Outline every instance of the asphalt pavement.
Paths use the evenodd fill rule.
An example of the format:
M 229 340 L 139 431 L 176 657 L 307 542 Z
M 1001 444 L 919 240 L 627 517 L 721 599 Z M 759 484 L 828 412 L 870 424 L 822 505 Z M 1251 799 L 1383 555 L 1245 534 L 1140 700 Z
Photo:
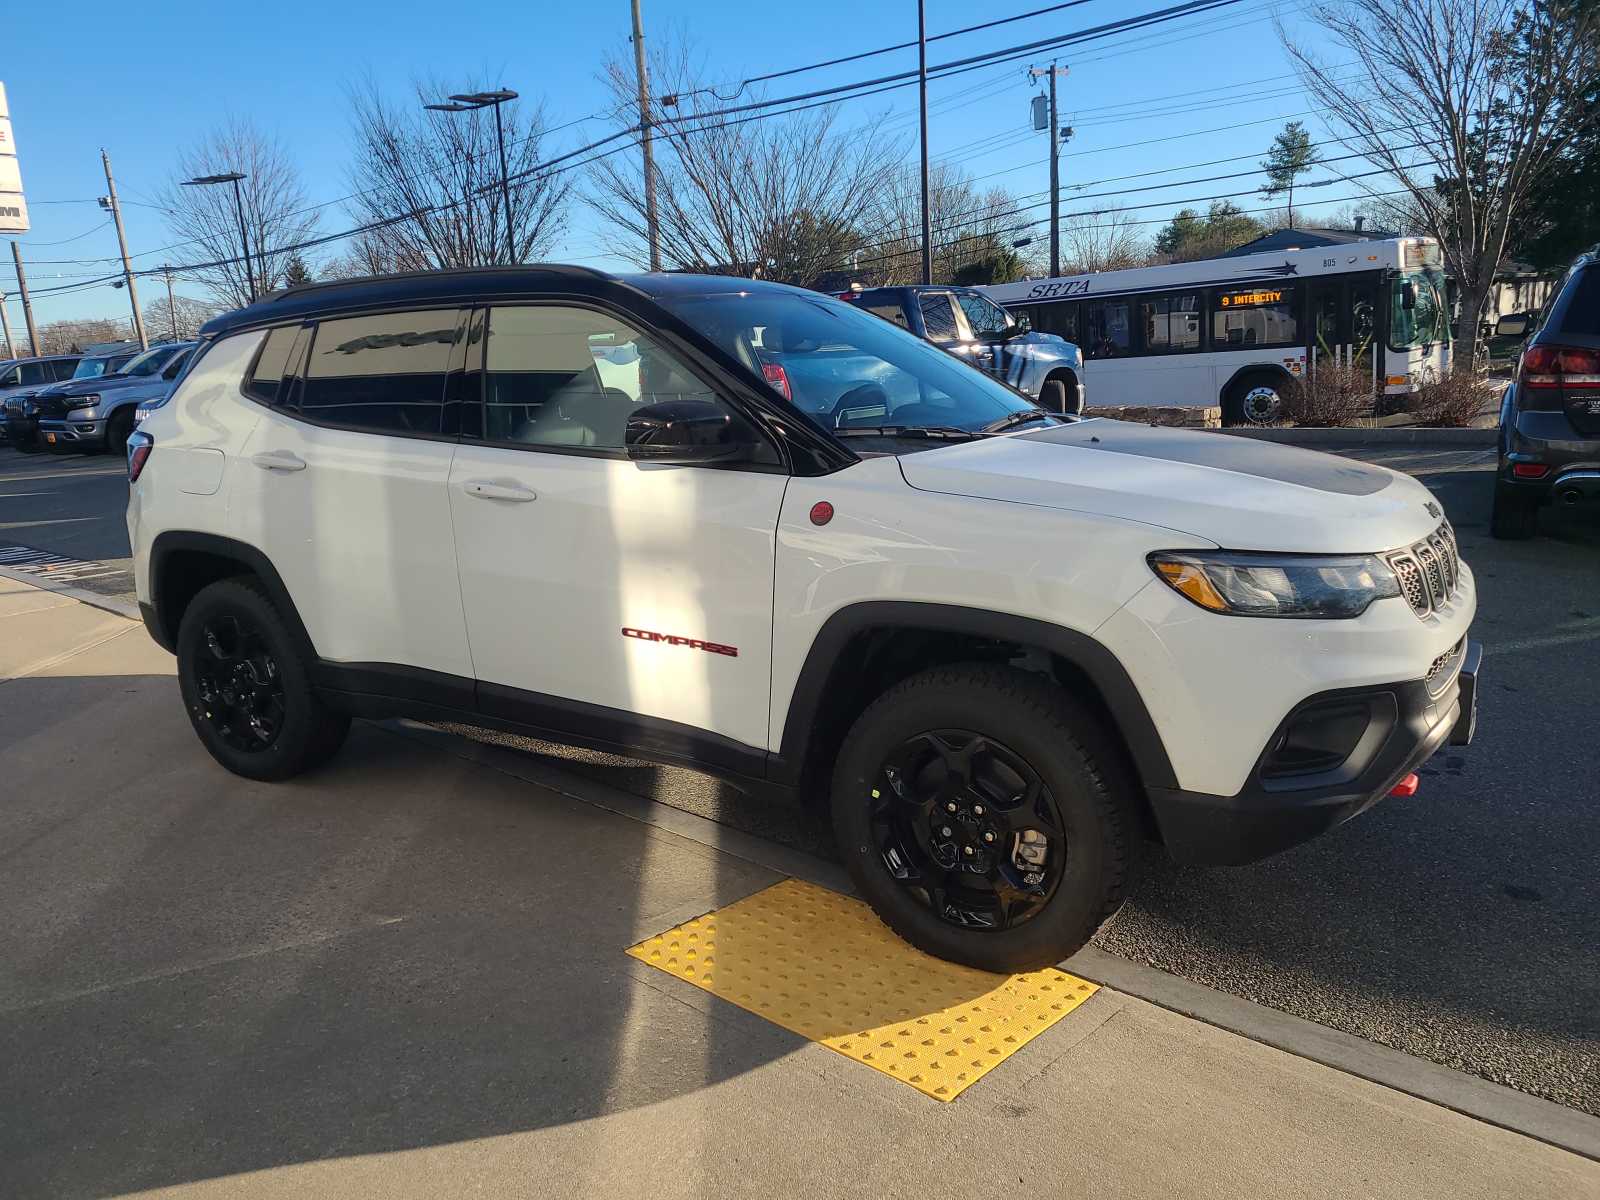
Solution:
M 1389 801 L 1320 839 L 1257 865 L 1228 869 L 1174 868 L 1157 854 L 1147 855 L 1140 887 L 1096 943 L 1111 954 L 1597 1115 L 1600 1111 L 1600 840 L 1600 697 L 1595 688 L 1600 652 L 1600 513 L 1549 514 L 1539 539 L 1525 543 L 1494 542 L 1487 531 L 1493 450 L 1406 447 L 1352 453 L 1418 475 L 1443 502 L 1479 582 L 1480 612 L 1473 632 L 1486 649 L 1479 735 L 1471 748 L 1448 750 L 1425 768 L 1418 797 Z M 0 538 L 110 560 L 127 553 L 120 516 L 125 490 L 104 459 L 26 459 L 0 448 Z M 480 738 L 561 759 L 566 768 L 618 788 L 814 854 L 832 852 L 824 823 L 803 810 L 777 809 L 694 774 L 478 732 Z

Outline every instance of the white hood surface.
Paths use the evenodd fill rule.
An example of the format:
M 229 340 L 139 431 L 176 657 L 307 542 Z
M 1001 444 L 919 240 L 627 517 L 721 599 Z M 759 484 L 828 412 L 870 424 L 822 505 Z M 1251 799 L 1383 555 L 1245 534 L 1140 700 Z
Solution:
M 1226 434 L 1153 427 L 1104 419 L 1093 419 L 1037 431 L 983 439 L 900 457 L 905 481 L 921 490 L 1056 508 L 1132 520 L 1205 538 L 1226 549 L 1296 552 L 1375 552 L 1411 544 L 1437 528 L 1443 515 L 1427 489 L 1405 474 L 1337 456 Z

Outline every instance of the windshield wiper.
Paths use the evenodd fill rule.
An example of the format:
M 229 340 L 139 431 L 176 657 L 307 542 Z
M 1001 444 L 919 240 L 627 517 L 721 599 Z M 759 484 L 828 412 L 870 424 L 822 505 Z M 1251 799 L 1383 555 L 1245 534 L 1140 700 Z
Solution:
M 925 426 L 890 425 L 877 427 L 855 426 L 832 430 L 835 437 L 869 436 L 892 438 L 907 438 L 941 440 L 971 440 L 981 436 L 976 432 L 951 426 Z
M 1006 415 L 989 424 L 982 427 L 981 433 L 986 434 L 998 433 L 1033 420 L 1053 419 L 1053 414 L 1040 410 L 1020 410 Z

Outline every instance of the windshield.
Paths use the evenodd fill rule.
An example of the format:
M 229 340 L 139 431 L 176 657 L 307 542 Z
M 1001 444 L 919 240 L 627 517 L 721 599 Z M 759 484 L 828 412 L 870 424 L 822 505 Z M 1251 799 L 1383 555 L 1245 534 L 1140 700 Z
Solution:
M 660 301 L 695 329 L 762 377 L 819 427 L 834 433 L 874 429 L 955 431 L 976 434 L 1020 414 L 1035 413 L 1040 421 L 1055 420 L 1025 397 L 914 335 L 851 305 L 820 294 L 762 291 L 688 297 L 663 297 Z
M 170 346 L 162 346 L 149 349 L 130 360 L 122 370 L 122 374 L 134 377 L 141 377 L 155 375 L 163 368 L 174 352 L 174 348 Z
M 1405 273 L 1395 278 L 1392 287 L 1392 315 L 1390 342 L 1393 349 L 1400 350 L 1448 341 L 1448 309 L 1444 276 L 1440 270 L 1431 268 Z M 1404 306 L 1408 283 L 1415 292 L 1415 306 L 1409 309 Z
M 130 353 L 115 356 L 84 358 L 79 363 L 71 378 L 76 379 L 87 379 L 96 378 L 118 371 L 133 357 Z

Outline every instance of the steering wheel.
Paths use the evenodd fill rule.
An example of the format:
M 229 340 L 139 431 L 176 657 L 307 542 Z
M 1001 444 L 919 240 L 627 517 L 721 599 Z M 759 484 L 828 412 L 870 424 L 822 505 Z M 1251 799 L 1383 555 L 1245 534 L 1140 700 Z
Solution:
M 875 383 L 866 383 L 854 387 L 842 394 L 834 406 L 830 415 L 831 428 L 838 429 L 843 427 L 842 422 L 846 414 L 853 409 L 881 409 L 886 419 L 888 414 L 889 404 L 887 394 L 881 386 Z

